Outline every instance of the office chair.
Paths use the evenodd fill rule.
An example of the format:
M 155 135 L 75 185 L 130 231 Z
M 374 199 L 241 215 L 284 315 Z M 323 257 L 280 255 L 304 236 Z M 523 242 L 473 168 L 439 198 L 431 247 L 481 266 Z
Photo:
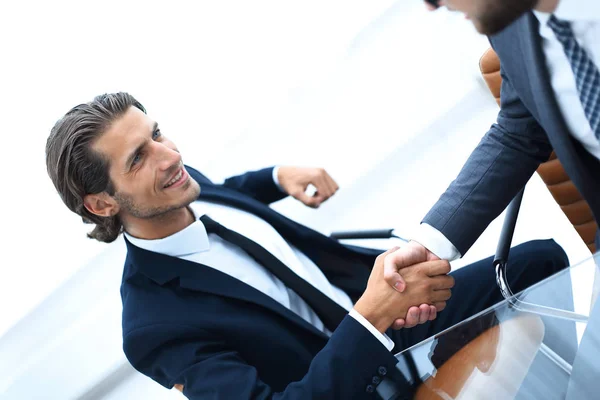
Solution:
M 548 161 L 540 165 L 537 171 L 552 195 L 592 254 L 596 251 L 594 242 L 595 236 L 598 226 L 587 202 L 581 195 L 567 174 L 553 151 Z M 483 55 L 480 60 L 479 64 L 482 75 L 496 101 L 500 106 L 500 94 L 502 79 L 500 72 L 500 61 L 494 50 L 490 48 Z

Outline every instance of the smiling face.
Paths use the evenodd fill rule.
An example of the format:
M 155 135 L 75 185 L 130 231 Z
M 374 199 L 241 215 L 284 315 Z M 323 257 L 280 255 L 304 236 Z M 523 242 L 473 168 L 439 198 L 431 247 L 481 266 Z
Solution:
M 492 35 L 501 31 L 527 12 L 532 10 L 538 2 L 538 0 L 444 0 L 443 3 L 448 9 L 463 12 L 473 23 L 478 32 L 487 35 Z
M 157 123 L 136 107 L 130 107 L 123 116 L 114 121 L 106 132 L 101 135 L 91 147 L 109 161 L 109 175 L 116 193 L 107 200 L 112 208 L 111 214 L 117 214 L 126 227 L 143 221 L 163 219 L 176 211 L 181 211 L 198 197 L 200 190 L 198 183 L 189 176 L 183 165 L 181 156 L 174 143 L 162 135 Z

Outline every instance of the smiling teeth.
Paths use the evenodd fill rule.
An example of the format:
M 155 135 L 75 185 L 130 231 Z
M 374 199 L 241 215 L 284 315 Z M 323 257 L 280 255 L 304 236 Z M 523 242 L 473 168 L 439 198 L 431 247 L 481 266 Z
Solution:
M 172 185 L 177 182 L 177 181 L 181 179 L 183 171 L 181 169 L 178 174 L 170 181 L 165 185 L 165 189 L 166 188 Z

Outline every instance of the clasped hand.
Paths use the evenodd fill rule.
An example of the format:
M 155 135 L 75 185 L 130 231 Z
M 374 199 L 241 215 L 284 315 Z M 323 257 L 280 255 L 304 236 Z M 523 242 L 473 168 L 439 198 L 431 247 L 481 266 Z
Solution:
M 377 302 L 384 302 L 383 296 L 390 296 L 391 303 L 400 302 L 402 307 L 390 311 L 395 317 L 385 329 L 390 326 L 395 329 L 410 328 L 436 318 L 438 312 L 443 310 L 450 295 L 450 289 L 454 283 L 453 278 L 446 275 L 451 271 L 448 262 L 441 260 L 417 242 L 411 242 L 400 249 L 395 248 L 379 256 L 373 269 L 365 295 L 371 304 L 367 308 L 377 307 Z M 323 168 L 312 168 L 288 166 L 279 166 L 277 173 L 277 178 L 280 186 L 288 194 L 311 208 L 317 208 L 337 192 L 339 186 Z M 310 195 L 305 192 L 310 184 L 316 188 L 315 194 Z M 390 319 L 389 315 L 381 321 Z M 377 296 L 372 292 L 378 291 Z M 361 306 L 365 306 L 364 299 Z M 404 310 L 404 314 L 397 311 Z
M 454 278 L 447 274 L 451 271 L 449 262 L 422 251 L 419 247 L 413 244 L 402 249 L 394 248 L 378 256 L 376 260 L 367 284 L 367 288 L 355 305 L 355 309 L 383 334 L 390 326 L 395 329 L 409 328 L 435 318 L 438 312 L 444 309 L 447 301 L 451 296 L 451 289 L 454 285 Z M 395 282 L 402 282 L 395 287 L 388 283 L 391 276 Z M 402 291 L 396 289 L 401 286 Z

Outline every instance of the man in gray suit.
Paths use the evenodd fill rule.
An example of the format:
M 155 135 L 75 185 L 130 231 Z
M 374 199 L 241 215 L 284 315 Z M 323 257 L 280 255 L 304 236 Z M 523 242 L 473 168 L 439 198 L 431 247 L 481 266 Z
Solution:
M 600 0 L 445 0 L 440 4 L 454 10 L 464 12 L 479 32 L 487 35 L 501 62 L 502 87 L 501 92 L 501 108 L 497 120 L 468 159 L 461 172 L 425 217 L 410 244 L 387 256 L 385 274 L 387 282 L 398 290 L 403 292 L 405 285 L 398 273 L 399 269 L 417 262 L 439 258 L 453 260 L 465 254 L 491 221 L 501 213 L 510 201 L 525 185 L 540 163 L 547 161 L 553 148 L 570 177 L 590 206 L 596 221 L 600 221 L 600 52 Z M 600 237 L 597 232 L 595 244 L 600 245 Z M 420 315 L 424 320 L 430 316 Z

